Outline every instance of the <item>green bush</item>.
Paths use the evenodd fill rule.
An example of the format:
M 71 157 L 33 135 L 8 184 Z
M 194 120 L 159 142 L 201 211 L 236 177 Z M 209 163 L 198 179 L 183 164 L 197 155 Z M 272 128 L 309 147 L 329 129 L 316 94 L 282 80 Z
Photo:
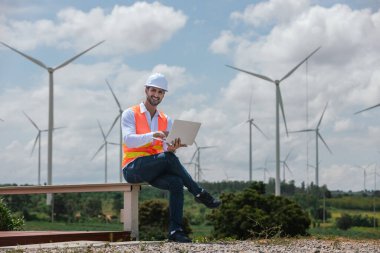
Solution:
M 1 198 L 0 199 L 0 231 L 4 231 L 21 230 L 24 224 L 24 222 L 23 218 L 19 217 L 17 217 L 11 213 L 11 212 L 7 207 Z
M 336 227 L 343 230 L 346 230 L 354 226 L 359 227 L 372 227 L 374 218 L 366 215 L 364 216 L 360 215 L 351 215 L 344 213 L 343 213 L 340 218 L 336 218 Z M 377 227 L 378 223 L 377 219 L 375 219 L 375 227 Z
M 140 236 L 140 240 L 161 240 L 166 239 L 168 235 L 169 215 L 169 209 L 167 201 L 163 200 L 148 200 L 141 203 L 139 207 L 139 214 Z M 189 222 L 188 218 L 184 216 L 183 223 L 183 228 L 186 233 L 189 234 L 192 232 Z
M 353 226 L 353 222 L 352 218 L 349 214 L 343 213 L 340 218 L 337 218 L 336 220 L 336 224 L 337 228 L 341 229 L 342 230 L 347 230 Z
M 213 235 L 217 238 L 231 237 L 237 239 L 264 238 L 278 236 L 287 236 L 306 235 L 308 227 L 310 226 L 310 220 L 307 214 L 294 202 L 284 197 L 266 196 L 262 195 L 263 191 L 263 187 L 262 183 L 255 183 L 248 188 L 241 192 L 221 194 L 222 205 L 211 213 L 208 217 L 214 227 Z

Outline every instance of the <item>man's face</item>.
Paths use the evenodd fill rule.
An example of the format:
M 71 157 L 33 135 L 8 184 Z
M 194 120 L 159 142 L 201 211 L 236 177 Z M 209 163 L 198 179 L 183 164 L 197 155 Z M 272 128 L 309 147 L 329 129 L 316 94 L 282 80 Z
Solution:
M 164 90 L 154 87 L 146 87 L 145 92 L 147 97 L 147 101 L 153 106 L 157 106 L 162 100 L 164 98 L 165 92 Z

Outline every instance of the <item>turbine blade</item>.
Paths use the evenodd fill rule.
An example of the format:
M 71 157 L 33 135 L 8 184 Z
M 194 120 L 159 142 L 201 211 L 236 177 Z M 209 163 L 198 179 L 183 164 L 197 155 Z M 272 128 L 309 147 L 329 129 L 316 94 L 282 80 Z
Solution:
M 284 162 L 284 164 L 286 168 L 290 173 L 294 178 L 294 175 L 290 169 L 286 162 Z
M 36 137 L 35 139 L 31 153 L 31 157 L 35 149 L 35 147 L 39 138 L 40 138 L 40 132 L 39 132 Z
M 96 152 L 91 159 L 91 162 L 96 156 L 102 149 L 105 145 L 105 144 L 106 143 L 102 144 Z
M 303 130 L 293 131 L 289 131 L 289 133 L 295 133 L 304 132 L 308 132 L 315 131 L 315 129 L 305 129 Z
M 197 148 L 199 149 L 204 149 L 215 148 L 218 146 L 204 146 L 202 147 Z
M 4 120 L 0 118 L 0 121 L 4 122 Z
M 122 111 L 121 105 L 120 104 L 111 86 L 107 80 L 106 78 L 106 82 L 115 100 L 120 111 Z
M 23 53 L 20 51 L 10 46 L 3 42 L 0 42 L 2 44 L 12 50 L 26 58 L 36 64 L 47 70 L 48 70 L 48 67 L 42 62 L 24 53 Z
M 28 119 L 37 130 L 40 131 L 40 130 L 34 121 L 23 111 L 22 110 L 23 113 Z
M 322 136 L 318 133 L 318 136 L 322 141 L 331 154 L 332 154 L 332 153 L 331 149 L 330 149 L 325 141 Z
M 268 138 L 260 128 L 253 122 L 252 121 L 252 125 L 260 132 L 261 132 L 262 136 L 263 135 L 267 140 Z
M 118 115 L 115 119 L 109 130 L 106 135 L 107 138 L 108 136 L 112 130 L 114 126 L 120 117 L 120 114 L 118 114 Z
M 258 74 L 253 73 L 239 68 L 234 67 L 229 65 L 224 65 L 226 66 L 233 69 L 246 73 L 250 75 L 252 75 L 265 80 L 270 82 L 274 83 L 274 81 L 268 77 Z
M 57 127 L 53 128 L 53 130 L 57 130 L 66 128 L 68 127 Z
M 287 126 L 286 119 L 284 111 L 282 97 L 279 85 L 278 87 L 279 97 L 279 101 L 282 114 L 283 118 L 286 131 L 287 137 L 288 135 L 288 131 Z
M 325 112 L 328 105 L 328 102 L 327 102 L 324 109 L 319 121 L 316 128 L 318 129 L 320 125 L 323 118 Z
M 68 128 L 66 127 L 56 127 L 54 128 L 53 129 L 53 130 L 57 130 L 65 128 Z M 44 130 L 39 130 L 42 132 L 48 132 L 48 129 L 42 129 Z
M 379 104 L 372 106 L 362 110 L 356 112 L 353 114 L 357 114 L 365 111 L 370 110 L 376 107 L 379 107 L 380 106 L 380 102 Z
M 82 55 L 99 45 L 103 43 L 106 40 L 104 40 L 100 42 L 91 47 L 84 51 L 83 51 L 75 56 L 66 61 L 60 65 L 54 68 L 54 71 L 63 67 L 67 65 L 73 61 L 78 58 Z
M 287 155 L 284 161 L 286 163 L 287 160 L 292 152 L 291 150 Z
M 319 47 L 316 49 L 310 54 L 302 61 L 290 71 L 280 80 L 280 82 L 286 79 L 287 78 L 294 72 L 307 60 L 316 52 L 322 47 Z
M 106 141 L 106 137 L 102 128 L 99 121 L 97 120 L 99 128 L 100 128 L 102 135 L 105 141 Z

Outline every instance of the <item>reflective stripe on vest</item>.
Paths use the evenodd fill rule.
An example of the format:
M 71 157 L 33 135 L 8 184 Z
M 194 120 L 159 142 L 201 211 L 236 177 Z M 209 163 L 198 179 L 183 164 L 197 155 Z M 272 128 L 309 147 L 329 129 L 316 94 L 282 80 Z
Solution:
M 134 148 L 128 148 L 124 142 L 123 147 L 123 157 L 122 166 L 123 168 L 129 163 L 139 157 L 152 155 L 160 153 L 164 151 L 163 148 L 162 142 L 157 140 L 152 140 L 154 141 L 140 147 Z M 143 134 L 151 132 L 151 130 L 148 124 L 145 114 L 140 112 L 140 105 L 136 105 L 131 108 L 134 113 L 135 120 L 136 134 Z M 158 116 L 158 131 L 167 131 L 167 117 L 161 112 L 159 112 L 162 117 Z

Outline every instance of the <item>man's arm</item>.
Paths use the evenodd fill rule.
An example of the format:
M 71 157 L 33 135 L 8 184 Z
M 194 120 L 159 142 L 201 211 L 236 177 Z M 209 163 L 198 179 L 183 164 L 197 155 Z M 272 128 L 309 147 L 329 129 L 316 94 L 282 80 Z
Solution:
M 154 134 L 153 132 L 148 133 L 144 134 L 136 134 L 136 127 L 134 113 L 130 108 L 126 110 L 125 110 L 122 115 L 121 123 L 123 138 L 124 142 L 128 147 L 133 148 L 139 147 L 151 142 Z

